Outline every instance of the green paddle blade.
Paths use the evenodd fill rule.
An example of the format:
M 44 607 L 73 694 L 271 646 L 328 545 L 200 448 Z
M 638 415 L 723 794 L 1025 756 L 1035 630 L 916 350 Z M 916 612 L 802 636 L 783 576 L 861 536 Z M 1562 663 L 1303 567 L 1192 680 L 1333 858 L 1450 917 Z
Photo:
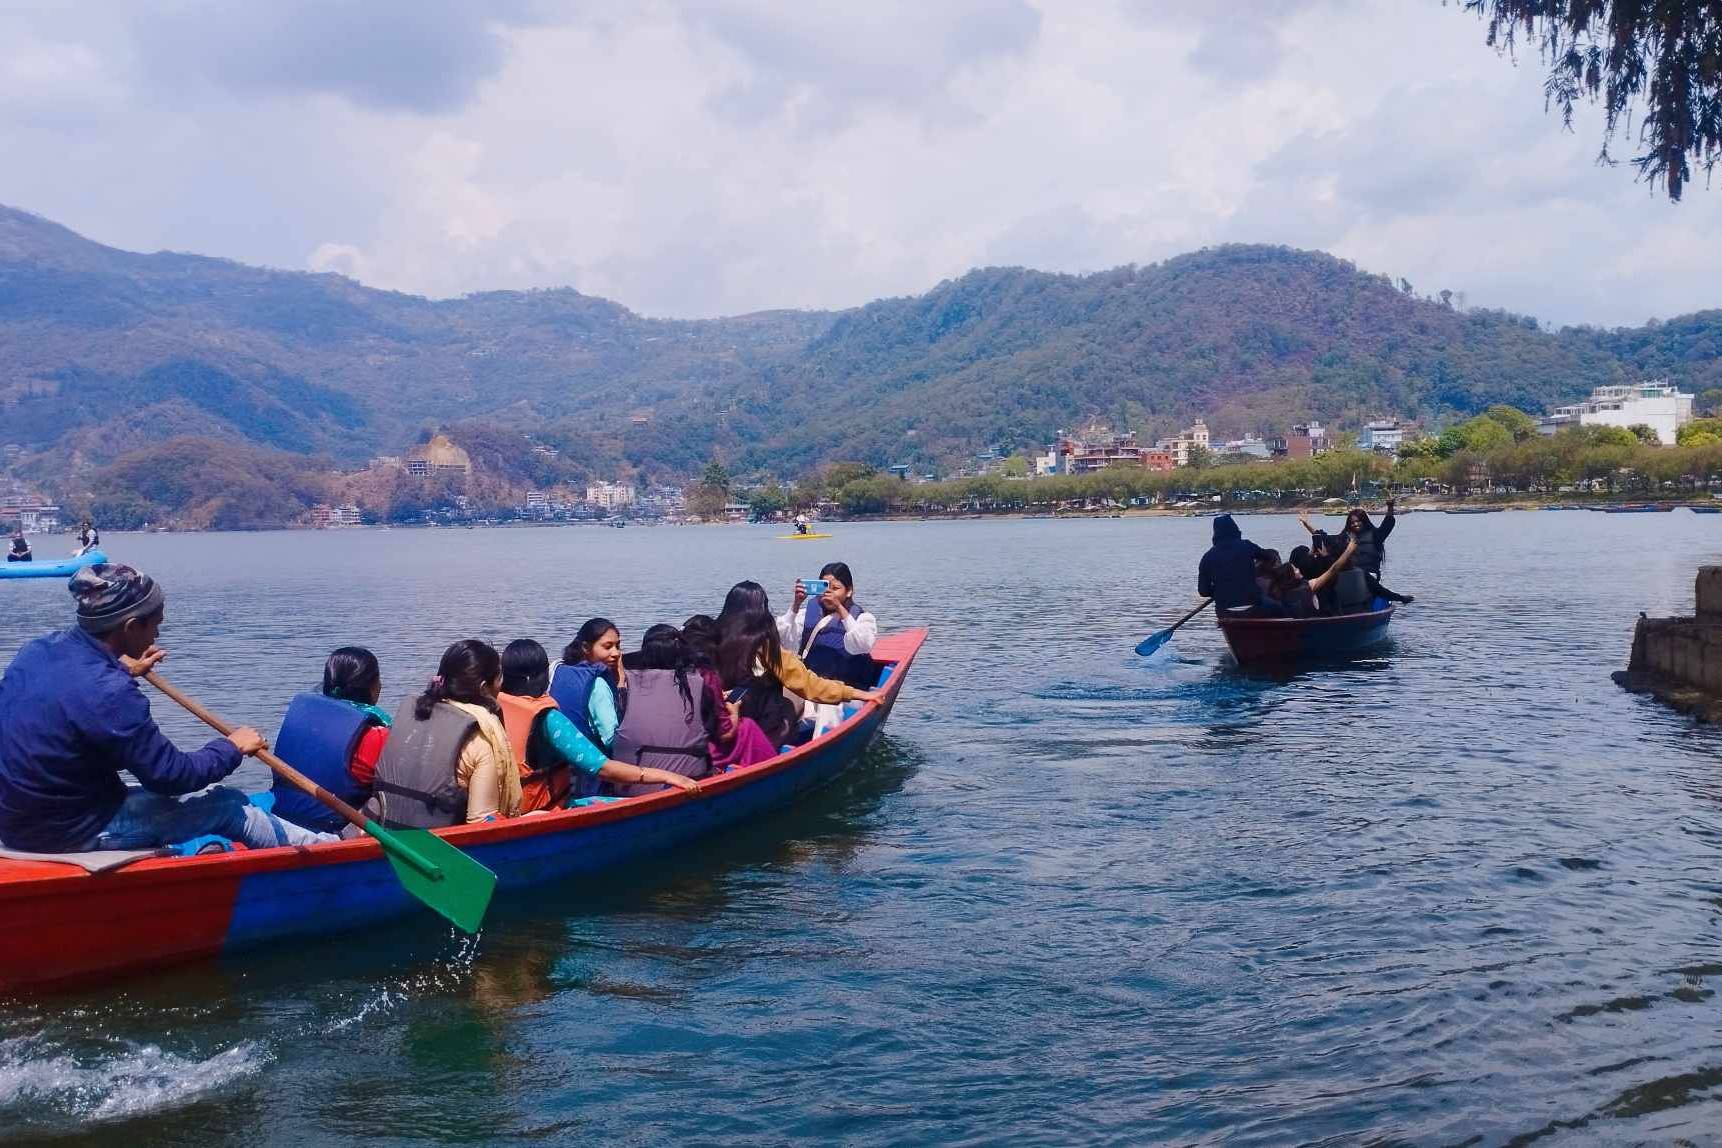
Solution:
M 478 932 L 498 879 L 495 873 L 429 831 L 421 829 L 386 829 L 369 819 L 364 827 L 381 845 L 398 879 L 406 890 L 468 934 Z

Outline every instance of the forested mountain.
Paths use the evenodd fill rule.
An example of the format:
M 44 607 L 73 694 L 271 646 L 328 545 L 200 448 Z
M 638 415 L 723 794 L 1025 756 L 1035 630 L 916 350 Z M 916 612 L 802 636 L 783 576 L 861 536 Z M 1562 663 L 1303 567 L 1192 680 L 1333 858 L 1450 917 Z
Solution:
M 1027 447 L 1092 414 L 1155 435 L 1204 415 L 1218 436 L 1272 430 L 1311 415 L 1341 425 L 1388 413 L 1436 422 L 1502 401 L 1533 410 L 1574 399 L 1599 384 L 1665 372 L 1700 389 L 1721 384 L 1722 313 L 1707 312 L 1633 330 L 1543 332 L 1534 321 L 1498 312 L 1460 311 L 1324 254 L 1265 247 L 1227 247 L 1081 277 L 1001 268 L 978 270 L 923 294 L 834 313 L 774 312 L 709 321 L 654 320 L 571 290 L 487 293 L 443 302 L 370 289 L 338 276 L 275 271 L 190 255 L 117 252 L 26 212 L 0 208 L 0 443 L 27 448 L 19 468 L 46 478 L 90 473 L 125 453 L 183 435 L 239 441 L 348 463 L 399 450 L 427 427 L 477 420 L 530 432 L 585 469 L 608 471 L 624 461 L 662 479 L 690 476 L 715 453 L 733 469 L 793 475 L 832 458 L 944 467 L 985 446 Z

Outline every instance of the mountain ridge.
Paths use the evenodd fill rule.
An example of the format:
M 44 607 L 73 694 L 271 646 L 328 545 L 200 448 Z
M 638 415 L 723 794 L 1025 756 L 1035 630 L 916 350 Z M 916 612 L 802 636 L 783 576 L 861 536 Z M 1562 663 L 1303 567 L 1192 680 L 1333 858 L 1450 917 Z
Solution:
M 348 464 L 399 449 L 429 428 L 478 420 L 529 432 L 593 474 L 637 469 L 649 477 L 688 478 L 716 455 L 737 470 L 790 477 L 837 458 L 945 469 L 982 447 L 1031 448 L 1060 427 L 1095 415 L 1153 435 L 1204 415 L 1217 432 L 1270 431 L 1311 416 L 1340 424 L 1383 414 L 1440 422 L 1504 401 L 1533 410 L 1654 371 L 1701 389 L 1721 386 L 1722 312 L 1708 310 L 1636 328 L 1543 330 L 1536 320 L 1497 311 L 1460 311 L 1326 253 L 1235 244 L 1080 276 L 1015 268 L 978 268 L 925 291 L 838 311 L 773 310 L 702 320 L 650 318 L 572 288 L 482 292 L 443 301 L 369 287 L 334 273 L 274 270 L 191 253 L 130 253 L 96 243 L 46 218 L 0 205 L 0 444 L 24 447 L 31 472 L 69 478 L 102 466 L 105 452 L 145 447 L 185 428 Z

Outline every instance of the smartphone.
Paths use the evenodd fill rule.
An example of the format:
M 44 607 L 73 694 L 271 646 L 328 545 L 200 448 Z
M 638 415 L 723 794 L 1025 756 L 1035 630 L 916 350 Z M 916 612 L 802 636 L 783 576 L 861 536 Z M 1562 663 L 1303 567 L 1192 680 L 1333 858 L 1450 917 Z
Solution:
M 806 578 L 801 580 L 804 591 L 810 597 L 817 597 L 823 594 L 829 587 L 828 580 L 821 578 Z

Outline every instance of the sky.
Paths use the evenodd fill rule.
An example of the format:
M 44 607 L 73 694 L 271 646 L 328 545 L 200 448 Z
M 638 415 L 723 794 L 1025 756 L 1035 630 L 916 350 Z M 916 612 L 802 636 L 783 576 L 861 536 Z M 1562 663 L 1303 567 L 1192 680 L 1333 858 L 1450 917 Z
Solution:
M 0 199 L 122 249 L 188 251 L 283 268 L 342 272 L 370 285 L 445 298 L 481 290 L 571 286 L 655 316 L 706 317 L 774 308 L 837 308 L 922 291 L 980 265 L 1018 265 L 1070 273 L 1158 261 L 1215 243 L 1256 242 L 1330 251 L 1366 269 L 1558 324 L 1629 325 L 1722 304 L 1722 193 L 1699 179 L 1672 205 L 1625 168 L 1596 165 L 1601 136 L 1593 114 L 1568 133 L 1544 106 L 1540 60 L 1498 56 L 1476 17 L 1440 0 L 490 0 L 0 0 Z

